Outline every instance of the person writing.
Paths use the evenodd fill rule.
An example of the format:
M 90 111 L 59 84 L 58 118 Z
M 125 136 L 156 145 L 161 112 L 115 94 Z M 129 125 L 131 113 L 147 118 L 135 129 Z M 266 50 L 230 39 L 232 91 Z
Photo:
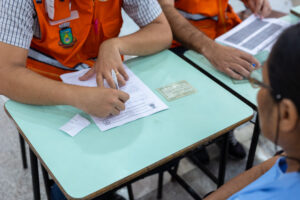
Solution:
M 118 115 L 125 107 L 125 103 L 129 98 L 128 94 L 116 89 L 112 76 L 112 69 L 116 74 L 119 85 L 124 85 L 129 78 L 122 65 L 122 55 L 148 55 L 162 50 L 171 46 L 172 34 L 169 25 L 157 1 L 153 0 L 140 1 L 136 0 L 49 0 L 0 0 L 0 93 L 16 101 L 28 104 L 41 105 L 70 105 L 78 108 L 89 114 L 100 117 L 106 117 L 110 115 Z M 98 87 L 84 87 L 65 84 L 60 81 L 60 74 L 76 71 L 85 68 L 92 68 L 80 80 L 88 80 L 91 76 L 96 75 Z M 138 32 L 122 37 L 118 37 L 122 24 L 121 7 L 141 28 Z M 52 185 L 52 199 L 66 199 L 56 185 Z M 111 193 L 107 199 L 125 199 L 115 193 Z M 105 78 L 111 88 L 103 88 L 103 82 Z
M 153 0 L 140 1 L 134 0 L 108 0 L 104 1 L 56 0 L 52 1 L 44 0 L 1 0 L 0 5 L 0 59 L 1 63 L 0 70 L 0 93 L 12 99 L 23 103 L 39 105 L 72 105 L 94 116 L 103 117 L 119 114 L 125 107 L 124 103 L 128 100 L 129 95 L 121 91 L 117 91 L 111 75 L 113 69 L 120 85 L 124 85 L 128 77 L 122 65 L 121 55 L 148 55 L 163 50 L 171 44 L 172 36 L 168 23 L 157 1 Z M 60 80 L 59 75 L 68 72 L 76 71 L 88 67 L 93 68 L 80 79 L 86 80 L 96 73 L 98 88 L 92 88 L 68 85 L 56 80 Z M 122 6 L 141 28 L 138 32 L 124 37 L 118 37 L 122 23 L 121 10 Z M 104 78 L 112 89 L 103 87 Z

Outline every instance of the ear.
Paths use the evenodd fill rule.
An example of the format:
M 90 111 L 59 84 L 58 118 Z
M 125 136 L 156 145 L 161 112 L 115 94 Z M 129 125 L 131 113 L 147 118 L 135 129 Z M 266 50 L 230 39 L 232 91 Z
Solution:
M 295 105 L 291 100 L 287 99 L 283 99 L 280 103 L 279 107 L 280 117 L 280 132 L 288 133 L 289 132 L 294 131 L 297 127 L 299 117 L 297 109 Z

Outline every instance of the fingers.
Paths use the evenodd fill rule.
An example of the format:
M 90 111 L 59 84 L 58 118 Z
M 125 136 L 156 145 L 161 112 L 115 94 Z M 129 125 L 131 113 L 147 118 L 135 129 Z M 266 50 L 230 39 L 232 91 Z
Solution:
M 261 16 L 264 17 L 266 17 L 270 15 L 272 10 L 272 9 L 268 0 L 265 0 L 264 3 L 263 8 L 261 12 Z
M 103 79 L 106 79 L 107 83 L 108 84 L 110 88 L 112 88 L 116 89 L 117 87 L 114 80 L 112 76 L 112 70 L 114 70 L 116 74 L 117 79 L 119 86 L 124 86 L 126 83 L 125 79 L 126 80 L 130 79 L 129 78 L 124 68 L 123 69 L 123 64 L 122 64 L 118 66 L 121 66 L 114 69 L 110 67 L 98 67 L 99 71 L 97 69 L 97 83 L 99 87 L 103 87 Z
M 117 108 L 113 108 L 111 111 L 111 115 L 115 116 L 120 114 L 120 112 Z
M 129 96 L 128 94 L 121 91 L 118 91 L 119 98 L 118 99 L 114 101 L 112 111 L 111 109 L 111 114 L 115 116 L 115 115 L 119 115 L 121 111 L 125 110 L 125 102 L 128 100 Z
M 250 73 L 254 70 L 256 66 L 257 68 L 260 64 L 255 58 L 250 55 L 243 52 L 242 52 L 241 56 L 236 62 L 231 64 L 229 68 L 231 70 L 228 70 L 227 68 L 226 73 L 233 78 L 237 79 L 239 80 L 244 78 L 242 77 L 249 77 Z
M 264 0 L 256 0 L 255 9 L 254 13 L 261 16 L 261 11 L 263 10 Z
M 234 50 L 230 52 L 232 57 L 231 60 L 225 65 L 222 66 L 227 66 L 223 71 L 228 75 L 232 77 L 233 78 L 240 80 L 244 78 L 242 77 L 248 77 L 253 70 L 255 70 L 255 67 L 259 67 L 260 65 L 259 61 L 249 54 L 239 50 Z
M 241 58 L 247 61 L 250 65 L 248 65 L 248 66 L 252 65 L 254 68 L 254 69 L 258 67 L 260 67 L 260 62 L 255 58 L 251 55 L 247 53 L 241 51 Z M 254 67 L 253 65 L 254 63 Z
M 255 70 L 255 67 L 259 67 L 261 65 L 260 64 L 257 59 L 256 59 L 251 55 L 242 51 L 229 47 L 224 47 L 219 50 L 217 50 L 216 55 L 216 57 L 211 61 L 215 62 L 214 65 L 219 70 L 225 73 L 231 77 L 238 80 L 242 80 L 243 78 L 244 77 L 248 77 L 253 70 Z
M 129 94 L 128 94 L 124 92 L 119 90 L 118 92 L 119 98 L 121 101 L 125 103 L 129 98 L 130 97 Z
M 250 0 L 248 3 L 250 8 L 253 12 L 253 13 L 261 18 L 267 17 L 271 12 L 271 8 L 270 4 L 268 0 Z
M 126 82 L 129 78 L 123 66 L 123 64 L 122 64 L 116 69 L 115 70 L 119 86 L 123 86 L 127 83 Z
M 91 78 L 95 73 L 95 68 L 90 69 L 89 71 L 79 78 L 80 81 L 85 81 Z
M 242 76 L 235 72 L 231 69 L 230 68 L 226 68 L 224 72 L 229 76 L 237 80 L 241 80 L 244 78 Z
M 238 64 L 240 64 L 238 65 L 242 67 L 249 72 L 253 71 L 255 69 L 252 64 L 253 63 L 251 63 L 248 61 L 241 58 L 240 58 L 237 63 Z
M 116 89 L 116 86 L 112 77 L 111 71 L 106 71 L 105 74 L 104 78 L 105 78 L 110 88 L 112 88 Z
M 117 76 L 116 74 L 118 82 L 120 86 L 124 86 L 126 83 L 126 82 L 123 77 L 123 76 L 120 75 L 120 73 L 117 73 Z
M 248 77 L 250 75 L 250 71 L 246 70 L 244 67 L 239 65 L 233 64 L 231 69 L 235 72 L 242 76 L 243 77 Z
M 119 70 L 114 69 L 117 74 L 116 74 L 118 82 L 121 85 L 119 86 L 124 86 L 126 83 L 125 79 L 126 80 L 130 79 L 129 78 L 126 72 L 122 66 Z M 104 77 L 107 81 L 108 85 L 112 88 L 116 88 L 116 86 L 112 77 L 110 69 L 104 76 Z M 85 81 L 91 78 L 95 73 L 95 67 L 94 67 L 91 69 L 82 76 L 78 80 Z M 103 76 L 102 72 L 97 72 L 96 78 L 97 84 L 100 87 L 104 87 L 103 78 Z M 121 72 L 119 74 L 118 70 L 119 71 Z
M 123 76 L 126 81 L 129 79 L 129 78 L 123 66 L 122 64 L 122 66 L 118 68 L 118 70 L 122 76 Z
M 233 78 L 240 80 L 244 78 L 242 77 L 249 77 L 250 73 L 255 69 L 252 65 L 252 64 L 245 60 L 241 59 L 239 59 L 238 62 L 234 63 L 231 64 L 231 67 L 227 68 L 227 71 L 226 69 L 225 73 Z
M 248 3 L 248 5 L 251 11 L 254 12 L 255 12 L 255 7 L 256 9 L 255 2 L 254 0 L 249 0 Z
M 103 77 L 102 73 L 99 73 L 98 71 L 96 78 L 97 83 L 98 87 L 104 87 L 103 78 Z
M 119 99 L 116 103 L 115 108 L 119 110 L 120 111 L 121 111 L 125 110 L 125 106 L 124 102 L 123 102 L 120 100 Z

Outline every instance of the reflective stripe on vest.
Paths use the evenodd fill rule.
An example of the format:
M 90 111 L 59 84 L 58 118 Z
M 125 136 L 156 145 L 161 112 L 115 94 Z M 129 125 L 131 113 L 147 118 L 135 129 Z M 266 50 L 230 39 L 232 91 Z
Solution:
M 54 21 L 49 18 L 46 9 L 45 1 L 38 3 L 34 0 L 33 0 L 38 19 L 41 34 L 41 38 L 33 38 L 31 45 L 32 48 L 58 61 L 65 67 L 72 68 L 79 63 L 85 63 L 91 59 L 98 56 L 99 48 L 102 42 L 108 39 L 113 38 L 118 36 L 122 25 L 122 16 L 121 14 L 122 0 L 108 0 L 104 1 L 86 0 L 67 0 L 63 1 L 59 0 L 51 0 L 56 3 L 55 12 L 57 16 Z M 70 13 L 66 16 L 62 15 L 65 10 Z M 69 8 L 69 3 L 66 2 L 72 2 L 71 11 Z M 72 13 L 77 13 L 77 14 L 72 17 Z M 61 18 L 64 17 L 68 17 L 70 14 L 71 18 Z M 65 4 L 62 9 L 61 4 Z
M 212 19 L 216 21 L 218 21 L 218 16 L 210 17 L 205 16 L 200 14 L 192 14 L 178 9 L 179 13 L 181 13 L 185 18 L 190 20 L 199 21 L 207 19 Z
M 31 48 L 30 48 L 28 53 L 28 57 L 32 59 L 40 62 L 45 63 L 54 67 L 68 71 L 78 71 L 84 69 L 90 68 L 87 64 L 83 63 L 81 63 L 77 65 L 73 68 L 66 67 L 63 65 L 58 61 L 46 55 Z

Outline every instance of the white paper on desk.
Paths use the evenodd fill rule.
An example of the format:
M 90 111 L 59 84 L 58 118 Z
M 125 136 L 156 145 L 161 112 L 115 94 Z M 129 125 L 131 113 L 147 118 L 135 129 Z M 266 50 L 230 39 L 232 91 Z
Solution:
M 253 15 L 247 18 L 247 19 L 237 26 L 226 33 L 217 38 L 216 37 L 216 41 L 224 44 L 230 46 L 237 48 L 246 52 L 250 54 L 255 55 L 259 52 L 265 50 L 270 51 L 279 36 L 285 29 L 291 25 L 290 23 L 283 21 L 279 19 L 272 18 L 262 19 L 262 20 L 258 18 Z
M 68 134 L 73 137 L 78 134 L 78 133 L 89 125 L 90 125 L 90 121 L 78 114 L 73 117 L 73 118 L 60 128 L 60 129 Z
M 141 81 L 128 67 L 124 65 L 124 67 L 130 79 L 125 83 L 127 84 L 119 89 L 129 94 L 130 98 L 125 105 L 126 109 L 117 116 L 111 116 L 107 118 L 100 118 L 91 116 L 94 121 L 101 131 L 105 131 L 112 128 L 119 126 L 138 119 L 144 117 L 151 115 L 160 111 L 168 109 L 168 106 L 162 101 Z M 86 73 L 89 69 L 85 69 L 80 71 L 61 75 L 61 78 L 65 83 L 84 86 L 95 87 L 97 86 L 95 75 L 89 81 L 80 81 L 79 77 Z M 109 87 L 105 80 L 104 85 L 105 87 Z

